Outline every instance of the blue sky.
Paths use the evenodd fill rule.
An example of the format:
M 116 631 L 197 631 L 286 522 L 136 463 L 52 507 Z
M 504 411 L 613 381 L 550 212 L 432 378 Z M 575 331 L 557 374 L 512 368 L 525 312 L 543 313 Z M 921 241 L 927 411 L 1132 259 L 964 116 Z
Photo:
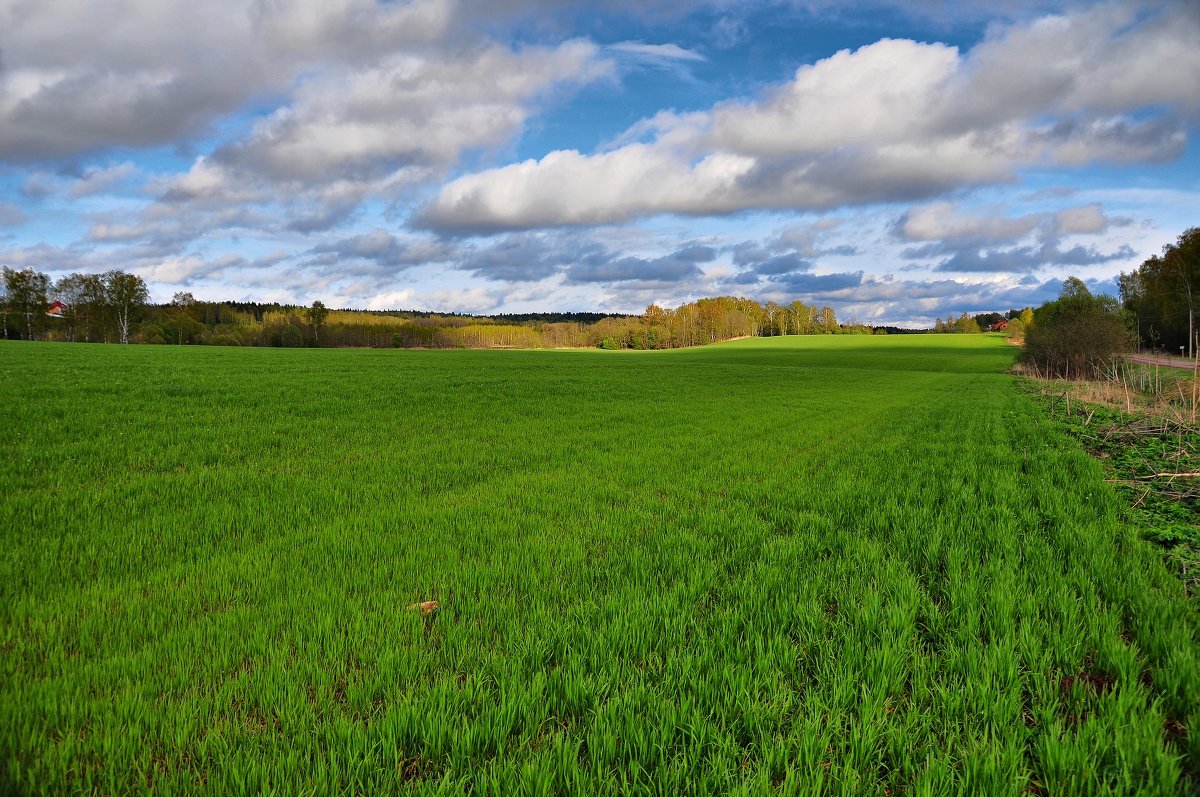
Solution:
M 185 290 L 198 297 L 485 313 L 566 310 L 636 311 L 724 293 L 833 306 L 842 320 L 926 326 L 939 316 L 1038 305 L 1072 274 L 1102 290 L 1200 219 L 1200 7 L 1187 0 L 1121 0 L 1103 3 L 774 0 L 767 2 L 566 2 L 562 0 L 270 0 L 252 4 L 230 0 L 0 0 L 0 264 L 62 274 L 119 268 L 143 275 L 159 302 Z

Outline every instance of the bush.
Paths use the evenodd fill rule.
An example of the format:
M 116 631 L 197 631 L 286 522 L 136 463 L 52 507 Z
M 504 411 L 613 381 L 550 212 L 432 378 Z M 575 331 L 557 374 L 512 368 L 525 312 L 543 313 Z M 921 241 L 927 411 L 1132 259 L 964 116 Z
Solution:
M 166 338 L 161 327 L 153 322 L 146 322 L 141 324 L 135 336 L 137 342 L 148 344 L 166 344 Z
M 304 341 L 303 334 L 299 328 L 292 324 L 288 324 L 280 329 L 275 336 L 275 346 L 291 348 L 298 348 L 304 346 Z
M 1024 339 L 1025 335 L 1025 326 L 1019 318 L 1012 318 L 1009 322 L 1005 330 L 1005 334 L 1008 339 L 1015 341 L 1020 341 Z
M 1108 296 L 1093 296 L 1081 280 L 1073 277 L 1065 281 L 1059 299 L 1046 303 L 1035 311 L 1033 325 L 1025 330 L 1025 347 L 1021 360 L 1034 366 L 1046 376 L 1062 378 L 1094 378 L 1100 375 L 1104 366 L 1114 355 L 1130 350 L 1133 342 L 1133 335 L 1119 309 L 1116 300 Z

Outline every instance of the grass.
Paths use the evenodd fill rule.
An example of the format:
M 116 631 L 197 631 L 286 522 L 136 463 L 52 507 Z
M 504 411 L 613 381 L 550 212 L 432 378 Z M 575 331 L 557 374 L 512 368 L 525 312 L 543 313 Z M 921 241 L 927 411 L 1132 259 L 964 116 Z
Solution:
M 384 794 L 397 792 L 503 794 L 1189 794 L 1199 788 L 1200 610 L 1126 517 L 1102 470 L 1005 373 L 1014 351 L 993 337 L 764 338 L 671 353 L 268 350 L 7 344 L 0 347 L 0 529 L 0 791 L 34 794 Z M 427 599 L 440 602 L 432 616 L 407 608 Z
M 1200 472 L 1196 471 L 1200 454 L 1200 426 L 1196 425 L 1197 389 L 1192 371 L 1156 368 L 1139 363 L 1126 363 L 1123 368 L 1115 369 L 1108 380 L 1071 382 L 1030 379 L 1023 383 L 1043 402 L 1049 416 L 1103 464 L 1107 480 L 1129 505 L 1130 522 L 1140 528 L 1143 536 L 1159 545 L 1170 569 L 1178 575 L 1190 595 L 1200 595 Z

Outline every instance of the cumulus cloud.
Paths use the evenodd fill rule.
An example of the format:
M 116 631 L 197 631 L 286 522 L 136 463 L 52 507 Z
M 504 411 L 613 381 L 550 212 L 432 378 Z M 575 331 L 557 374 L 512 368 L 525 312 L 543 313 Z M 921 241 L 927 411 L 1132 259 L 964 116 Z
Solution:
M 445 309 L 492 308 L 506 301 L 630 310 L 652 301 L 678 302 L 721 291 L 818 297 L 871 318 L 896 317 L 906 301 L 923 313 L 958 302 L 998 302 L 999 290 L 1040 291 L 1047 271 L 1122 262 L 1149 238 L 1113 232 L 1128 221 L 1084 201 L 1054 212 L 1016 214 L 1003 207 L 972 211 L 947 202 L 921 204 L 864 237 L 844 216 L 792 223 L 751 242 L 655 226 L 528 231 L 634 220 L 662 212 L 701 216 L 763 209 L 826 211 L 876 202 L 926 202 L 966 187 L 1018 179 L 1025 168 L 1055 169 L 1093 162 L 1152 163 L 1177 157 L 1200 110 L 1199 22 L 1183 3 L 1111 3 L 1030 21 L 1027 12 L 1042 0 L 1022 0 L 1020 13 L 990 12 L 988 17 L 1027 20 L 997 25 L 969 52 L 942 44 L 886 39 L 797 68 L 789 79 L 758 94 L 683 113 L 666 109 L 589 151 L 562 150 L 455 179 L 421 205 L 448 175 L 503 159 L 543 112 L 586 84 L 613 85 L 632 69 L 698 70 L 708 53 L 751 34 L 745 5 L 712 0 L 714 27 L 702 51 L 671 42 L 668 29 L 590 25 L 596 15 L 620 15 L 621 24 L 661 15 L 688 15 L 706 3 L 575 0 L 284 0 L 188 2 L 181 0 L 46 0 L 0 4 L 0 155 L 14 196 L 0 200 L 1 262 L 60 272 L 124 268 L 175 286 L 235 285 L 241 296 L 307 302 L 317 295 L 357 306 L 394 300 L 407 306 L 446 301 Z M 933 277 L 924 283 L 869 276 L 900 253 Z M 55 244 L 82 227 L 87 232 L 73 245 L 38 244 L 37 220 L 65 218 Z M 624 41 L 572 39 L 571 30 L 619 32 Z M 404 270 L 404 282 L 430 278 L 439 290 L 396 287 L 395 273 Z M 416 224 L 447 235 L 440 238 L 404 229 L 414 206 Z M 901 5 L 895 0 L 862 0 L 866 7 Z M 159 148 L 143 161 L 128 148 Z M 489 241 L 464 236 L 501 232 Z
M 107 192 L 117 185 L 130 179 L 138 173 L 137 167 L 132 162 L 125 162 L 101 168 L 90 168 L 68 189 L 68 196 L 73 199 Z
M 297 87 L 291 103 L 262 119 L 246 137 L 226 145 L 210 156 L 199 156 L 187 172 L 151 179 L 147 188 L 157 199 L 127 229 L 159 227 L 167 223 L 180 230 L 217 231 L 250 215 L 268 217 L 263 226 L 309 235 L 328 231 L 350 220 L 367 197 L 396 198 L 451 168 L 463 151 L 500 147 L 519 131 L 539 97 L 565 83 L 592 80 L 608 70 L 595 45 L 574 39 L 555 47 L 528 47 L 514 51 L 497 45 L 438 55 L 394 55 L 361 67 L 354 65 L 326 71 Z
M 631 256 L 619 257 L 592 257 L 571 266 L 565 271 L 568 282 L 583 283 L 591 282 L 610 283 L 638 282 L 643 283 L 675 283 L 698 277 L 703 273 L 698 264 L 712 262 L 716 257 L 716 251 L 710 247 L 699 245 L 692 245 L 658 258 L 649 259 Z
M 531 283 L 559 276 L 566 285 L 604 284 L 621 288 L 675 285 L 694 281 L 704 275 L 702 266 L 713 263 L 719 257 L 716 249 L 703 243 L 689 242 L 663 255 L 646 257 L 625 254 L 598 242 L 591 235 L 571 232 L 513 233 L 484 244 L 465 244 L 459 246 L 456 268 L 491 281 L 511 283 Z
M 449 31 L 454 4 L 445 0 L 387 3 L 374 0 L 331 0 L 317 4 L 302 0 L 270 0 L 249 4 L 232 0 L 152 0 L 46 0 L 35 3 L 8 3 L 0 8 L 0 47 L 5 59 L 0 106 L 0 160 L 20 161 L 69 157 L 117 145 L 142 147 L 166 144 L 200 133 L 217 118 L 256 97 L 287 89 L 296 76 L 320 62 L 360 61 L 398 48 L 441 40 Z
M 1088 266 L 1133 259 L 1136 252 L 1125 244 L 1113 252 L 1101 252 L 1093 246 L 1086 247 L 1079 245 L 1063 250 L 1049 243 L 1037 247 L 1025 246 L 1002 249 L 979 250 L 966 248 L 947 252 L 939 248 L 933 251 L 947 255 L 934 266 L 936 271 L 964 273 L 973 272 L 992 273 L 1001 272 L 1018 273 L 1035 271 L 1050 266 Z M 910 250 L 907 254 L 914 257 L 922 257 L 922 250 Z
M 852 297 L 844 292 L 862 286 L 864 278 L 864 271 L 823 274 L 791 273 L 778 276 L 771 280 L 772 287 L 783 290 L 790 294 L 812 297 L 827 297 L 834 295 L 843 294 L 843 298 L 852 298 L 861 299 L 862 297 Z
M 325 182 L 335 177 L 362 180 L 377 179 L 406 166 L 440 171 L 453 165 L 464 150 L 501 147 L 519 130 L 532 111 L 531 102 L 544 91 L 572 82 L 586 82 L 609 72 L 594 43 L 576 39 L 554 47 L 529 47 L 517 50 L 495 45 L 468 52 L 449 52 L 435 56 L 401 54 L 388 57 L 371 67 L 329 70 L 301 84 L 291 103 L 257 124 L 249 138 L 221 149 L 215 159 L 239 170 L 249 170 L 278 182 Z
M 449 253 L 447 248 L 439 242 L 427 239 L 402 239 L 382 229 L 376 229 L 369 232 L 351 236 L 316 246 L 309 253 L 313 256 L 307 261 L 311 264 L 326 265 L 343 264 L 347 261 L 368 261 L 391 270 L 398 270 L 427 263 L 444 261 Z
M 93 225 L 89 237 L 93 241 L 127 240 L 136 233 L 151 236 L 160 244 L 169 237 L 181 247 L 191 238 L 238 228 L 253 218 L 263 230 L 315 235 L 351 221 L 368 197 L 398 202 L 409 192 L 452 169 L 464 152 L 502 148 L 518 133 L 539 102 L 560 88 L 609 75 L 611 66 L 593 43 L 575 39 L 550 47 L 463 44 L 438 48 L 392 51 L 372 39 L 359 50 L 342 48 L 337 30 L 320 32 L 332 13 L 357 14 L 350 28 L 367 24 L 379 10 L 372 1 L 347 2 L 280 22 L 275 16 L 285 4 L 266 5 L 257 24 L 284 24 L 274 48 L 292 47 L 333 59 L 294 84 L 284 104 L 211 154 L 198 156 L 186 172 L 151 175 L 145 189 L 155 200 L 121 219 L 106 218 Z M 134 176 L 130 163 L 87 171 L 66 190 L 70 198 L 102 193 Z M 62 182 L 45 176 L 36 187 L 43 196 L 60 189 Z M 391 42 L 403 44 L 415 34 Z
M 568 263 L 578 259 L 593 256 L 600 251 L 600 247 L 580 239 L 528 233 L 507 236 L 485 246 L 468 248 L 460 257 L 456 267 L 479 277 L 499 282 L 532 282 L 541 280 L 557 273 Z
M 1013 218 L 992 214 L 969 215 L 962 213 L 951 203 L 935 203 L 911 209 L 902 215 L 894 225 L 895 233 L 904 240 L 914 241 L 961 240 L 980 242 L 1010 241 L 1021 238 L 1035 230 L 1042 222 L 1041 216 L 1031 215 Z
M 935 271 L 967 273 L 1023 273 L 1053 266 L 1089 266 L 1132 259 L 1136 252 L 1126 244 L 1105 253 L 1092 245 L 1063 246 L 1063 239 L 1073 236 L 1095 236 L 1116 227 L 1129 225 L 1133 220 L 1123 217 L 1109 217 L 1099 203 L 1065 208 L 1058 211 L 1011 216 L 999 212 L 969 213 L 950 203 L 933 203 L 908 210 L 892 223 L 892 234 L 900 240 L 916 244 L 904 250 L 903 257 L 915 260 L 937 260 Z
M 763 241 L 744 241 L 730 247 L 733 263 L 743 269 L 731 279 L 735 285 L 752 285 L 764 277 L 776 277 L 787 274 L 801 274 L 813 270 L 816 259 L 851 256 L 859 253 L 858 247 L 847 244 L 829 245 L 826 240 L 844 224 L 843 219 L 825 218 L 810 222 L 788 225 Z
M 958 188 L 1013 181 L 1024 167 L 1069 167 L 1096 161 L 1145 162 L 1178 158 L 1186 142 L 1185 120 L 1200 114 L 1200 16 L 1175 3 L 1143 16 L 1124 5 L 1112 4 L 1002 28 L 966 54 L 946 45 L 887 39 L 798 68 L 792 80 L 752 100 L 721 103 L 704 114 L 662 115 L 631 130 L 615 148 L 589 155 L 571 150 L 552 152 L 542 158 L 462 176 L 445 186 L 417 217 L 417 224 L 446 231 L 469 232 L 614 222 L 657 213 L 720 214 L 753 208 L 828 209 L 848 205 L 928 198 Z M 1172 70 L 1151 67 L 1165 51 L 1174 55 Z

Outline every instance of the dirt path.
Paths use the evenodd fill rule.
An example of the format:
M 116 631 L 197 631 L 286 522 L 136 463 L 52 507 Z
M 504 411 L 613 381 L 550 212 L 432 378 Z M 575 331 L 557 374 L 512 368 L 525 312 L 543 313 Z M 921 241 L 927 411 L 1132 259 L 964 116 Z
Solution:
M 1130 361 L 1181 369 L 1191 370 L 1196 366 L 1193 360 L 1183 357 L 1155 354 L 1128 354 L 1125 358 Z

